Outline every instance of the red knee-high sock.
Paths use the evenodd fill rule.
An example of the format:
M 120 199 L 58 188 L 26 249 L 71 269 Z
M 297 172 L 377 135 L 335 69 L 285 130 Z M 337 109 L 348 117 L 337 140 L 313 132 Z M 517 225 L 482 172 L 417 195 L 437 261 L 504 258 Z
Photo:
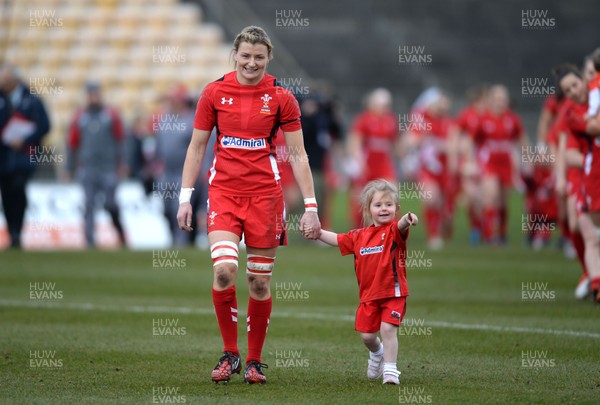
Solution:
M 236 294 L 236 287 L 233 286 L 223 291 L 216 291 L 213 287 L 212 292 L 213 302 L 220 330 L 224 345 L 223 351 L 228 351 L 233 353 L 237 356 L 239 356 L 239 351 L 237 343 L 238 339 L 238 324 L 237 320 L 238 312 Z
M 272 308 L 272 297 L 263 301 L 256 300 L 250 297 L 249 302 L 247 317 L 248 345 L 248 356 L 247 354 L 246 364 L 253 360 L 256 361 L 261 362 L 261 354 L 265 340 Z
M 503 207 L 498 210 L 497 216 L 498 214 L 499 224 L 499 236 L 503 238 L 505 238 L 507 233 L 508 213 L 508 212 L 507 208 Z
M 585 247 L 583 238 L 580 232 L 571 232 L 571 240 L 574 248 L 577 254 L 578 260 L 580 262 L 584 274 L 587 275 L 587 269 L 585 263 L 584 257 L 585 251 Z
M 495 231 L 497 220 L 498 210 L 493 207 L 488 207 L 484 209 L 482 221 L 482 227 L 483 227 L 482 231 L 483 239 L 487 242 L 492 241 Z
M 425 223 L 426 227 L 427 237 L 429 239 L 435 238 L 440 236 L 441 216 L 439 209 L 432 207 L 428 206 L 424 208 Z

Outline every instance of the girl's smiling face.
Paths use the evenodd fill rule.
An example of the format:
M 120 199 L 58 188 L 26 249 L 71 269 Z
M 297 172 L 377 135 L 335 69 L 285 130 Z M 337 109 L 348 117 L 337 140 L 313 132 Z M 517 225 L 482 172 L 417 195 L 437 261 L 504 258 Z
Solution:
M 390 223 L 395 219 L 396 213 L 396 206 L 394 196 L 388 192 L 376 191 L 370 204 L 370 212 L 374 225 L 378 226 Z

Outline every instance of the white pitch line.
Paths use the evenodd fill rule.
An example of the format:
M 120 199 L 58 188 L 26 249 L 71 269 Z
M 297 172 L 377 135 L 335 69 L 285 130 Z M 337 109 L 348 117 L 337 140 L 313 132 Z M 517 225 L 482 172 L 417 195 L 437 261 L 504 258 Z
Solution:
M 559 330 L 536 328 L 521 327 L 480 324 L 474 324 L 454 323 L 439 321 L 426 322 L 426 324 L 436 327 L 455 329 L 504 332 L 525 333 L 544 334 L 553 335 L 563 335 L 579 337 L 587 337 L 600 339 L 600 333 L 587 332 L 567 330 Z
M 42 300 L 36 301 L 8 300 L 0 299 L 0 306 L 9 307 L 32 308 L 65 309 L 92 311 L 126 312 L 133 313 L 172 313 L 187 314 L 210 315 L 214 314 L 214 308 L 203 308 L 160 306 L 147 306 L 135 305 L 121 306 L 106 304 L 80 303 L 70 303 L 59 301 Z M 487 331 L 510 333 L 525 333 L 582 337 L 600 339 L 600 333 L 566 330 L 560 330 L 536 328 L 482 324 L 472 324 L 437 321 L 429 321 L 423 323 L 428 326 L 451 329 Z M 354 316 L 317 313 L 287 312 L 273 311 L 273 317 L 309 319 L 331 321 L 354 321 Z

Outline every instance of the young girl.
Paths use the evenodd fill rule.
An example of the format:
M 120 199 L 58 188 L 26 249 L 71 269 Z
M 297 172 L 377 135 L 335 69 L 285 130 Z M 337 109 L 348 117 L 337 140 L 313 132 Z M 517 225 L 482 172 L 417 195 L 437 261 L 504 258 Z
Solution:
M 400 371 L 397 370 L 396 362 L 398 347 L 397 330 L 405 314 L 405 299 L 409 295 L 406 277 L 405 261 L 406 255 L 406 244 L 410 226 L 415 226 L 418 222 L 417 216 L 409 212 L 396 222 L 396 215 L 399 208 L 398 188 L 386 180 L 379 179 L 367 183 L 361 194 L 361 200 L 364 228 L 356 229 L 344 234 L 338 234 L 321 229 L 319 239 L 332 246 L 338 246 L 342 255 L 355 254 L 355 271 L 359 287 L 360 303 L 356 314 L 355 329 L 360 332 L 363 342 L 370 351 L 367 373 L 369 379 L 375 380 L 383 375 L 383 384 L 399 384 Z M 377 335 L 381 332 L 383 344 Z

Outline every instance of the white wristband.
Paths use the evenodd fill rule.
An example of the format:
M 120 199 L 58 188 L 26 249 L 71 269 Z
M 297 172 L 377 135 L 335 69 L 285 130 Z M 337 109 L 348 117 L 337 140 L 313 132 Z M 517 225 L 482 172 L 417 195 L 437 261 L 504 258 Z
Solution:
M 179 196 L 179 202 L 180 204 L 185 203 L 190 203 L 192 192 L 196 189 L 192 188 L 181 188 L 181 190 Z
M 304 200 L 305 208 L 305 212 L 318 212 L 317 203 L 316 198 L 312 197 L 313 198 L 305 198 Z

